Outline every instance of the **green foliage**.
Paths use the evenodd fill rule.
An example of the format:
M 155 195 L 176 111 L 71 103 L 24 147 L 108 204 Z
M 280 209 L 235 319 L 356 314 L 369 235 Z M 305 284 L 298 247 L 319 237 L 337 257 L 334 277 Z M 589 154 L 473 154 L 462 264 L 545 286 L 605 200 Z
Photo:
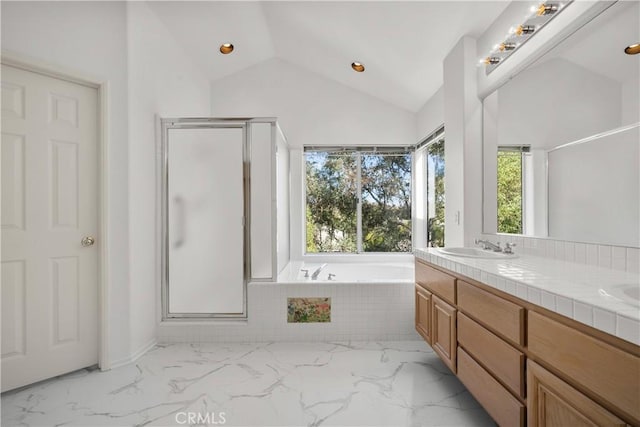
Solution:
M 435 214 L 428 217 L 428 241 L 430 246 L 435 247 L 444 247 L 445 217 L 445 201 L 444 178 L 444 167 L 445 163 L 444 156 L 444 147 L 445 141 L 442 139 L 428 146 L 428 160 L 429 166 L 428 170 L 433 170 L 434 176 L 434 183 L 433 188 L 427 188 L 429 202 L 435 205 L 434 210 Z
M 522 234 L 522 153 L 518 151 L 498 151 L 497 166 L 497 184 L 498 232 Z
M 306 166 L 307 196 L 306 214 L 307 218 L 307 252 L 355 252 L 357 248 L 356 241 L 356 188 L 355 175 L 356 171 L 354 155 L 348 154 L 307 153 Z
M 368 252 L 406 252 L 411 250 L 411 155 L 391 155 L 363 154 L 359 156 L 353 153 L 330 153 L 317 152 L 306 154 L 307 203 L 306 212 L 307 252 L 357 252 L 357 158 L 361 159 L 361 168 L 363 251 Z
M 363 251 L 368 252 L 406 252 L 411 250 L 411 155 L 380 155 L 370 154 L 362 156 L 361 164 Z

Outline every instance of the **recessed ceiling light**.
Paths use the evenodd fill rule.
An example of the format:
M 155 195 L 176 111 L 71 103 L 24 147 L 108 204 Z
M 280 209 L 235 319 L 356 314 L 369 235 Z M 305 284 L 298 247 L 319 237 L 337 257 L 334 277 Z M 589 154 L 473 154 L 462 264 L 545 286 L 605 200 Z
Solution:
M 230 54 L 232 51 L 233 53 L 234 48 L 233 44 L 229 43 L 225 43 L 220 46 L 220 52 L 223 54 Z
M 626 47 L 624 50 L 626 54 L 631 55 L 639 54 L 640 52 L 640 43 L 636 43 Z
M 351 65 L 352 68 L 357 72 L 364 72 L 365 70 L 365 69 L 364 65 L 358 62 L 353 62 Z

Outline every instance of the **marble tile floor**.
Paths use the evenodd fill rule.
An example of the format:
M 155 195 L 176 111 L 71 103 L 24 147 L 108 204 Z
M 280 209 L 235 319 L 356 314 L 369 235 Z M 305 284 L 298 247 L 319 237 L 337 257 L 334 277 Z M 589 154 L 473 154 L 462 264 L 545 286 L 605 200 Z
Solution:
M 188 425 L 235 426 L 476 426 L 495 425 L 489 416 L 423 341 L 398 342 L 334 343 L 177 344 L 158 345 L 133 364 L 106 372 L 82 370 L 19 390 L 1 396 L 2 426 L 184 426 Z

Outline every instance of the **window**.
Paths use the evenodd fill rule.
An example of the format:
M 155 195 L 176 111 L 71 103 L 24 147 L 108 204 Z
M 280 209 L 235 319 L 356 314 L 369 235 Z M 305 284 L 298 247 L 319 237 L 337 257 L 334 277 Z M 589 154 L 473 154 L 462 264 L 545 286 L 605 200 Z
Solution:
M 445 243 L 445 201 L 444 178 L 444 168 L 445 164 L 444 153 L 444 137 L 442 134 L 426 147 L 427 151 L 427 211 L 427 241 L 429 246 L 434 247 L 444 247 Z
M 497 165 L 497 210 L 498 214 L 497 223 L 497 229 L 499 233 L 505 233 L 524 234 L 524 203 L 525 205 L 524 183 L 526 159 L 530 150 L 528 146 L 498 146 Z
M 316 149 L 305 148 L 306 180 L 306 253 L 337 252 L 355 253 L 368 252 L 410 252 L 412 247 L 411 198 L 411 174 L 412 156 L 409 149 L 399 148 L 374 147 L 346 150 Z

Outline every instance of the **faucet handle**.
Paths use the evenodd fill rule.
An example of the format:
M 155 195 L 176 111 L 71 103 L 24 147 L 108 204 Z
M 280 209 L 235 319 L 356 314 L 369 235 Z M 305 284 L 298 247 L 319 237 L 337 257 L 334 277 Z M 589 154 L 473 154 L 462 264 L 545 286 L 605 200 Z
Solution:
M 513 248 L 518 245 L 515 243 L 511 243 L 507 242 L 504 251 L 504 253 L 511 254 L 513 253 Z
M 326 280 L 333 280 L 333 278 L 337 275 L 330 273 L 328 275 L 328 279 Z
M 300 272 L 304 272 L 304 278 L 308 278 L 309 276 L 309 270 L 307 269 L 300 269 Z

